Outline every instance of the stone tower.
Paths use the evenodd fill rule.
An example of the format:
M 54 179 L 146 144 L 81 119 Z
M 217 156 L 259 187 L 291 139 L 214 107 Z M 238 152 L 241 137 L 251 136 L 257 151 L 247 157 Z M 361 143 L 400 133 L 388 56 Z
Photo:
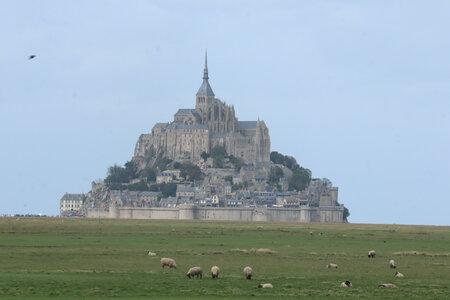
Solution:
M 208 75 L 207 56 L 207 52 L 205 52 L 205 63 L 203 75 L 203 81 L 196 95 L 196 106 L 195 108 L 202 118 L 202 120 L 206 120 L 207 107 L 214 102 L 215 95 L 208 81 L 209 77 Z

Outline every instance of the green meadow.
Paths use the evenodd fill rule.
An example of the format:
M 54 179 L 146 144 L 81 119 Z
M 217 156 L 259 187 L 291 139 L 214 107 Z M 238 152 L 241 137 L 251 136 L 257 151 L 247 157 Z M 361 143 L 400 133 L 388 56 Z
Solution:
M 0 218 L 0 298 L 69 299 L 136 298 L 157 299 L 161 298 L 206 299 L 227 297 L 235 299 L 256 298 L 278 299 L 284 297 L 317 299 L 322 298 L 443 299 L 450 298 L 450 227 L 346 224 L 245 223 L 147 220 L 120 220 L 64 218 L 10 218 Z M 203 279 L 187 279 L 186 272 L 192 266 L 202 266 L 204 274 Z M 160 268 L 161 256 L 176 259 L 177 269 Z M 399 279 L 394 277 L 395 270 L 389 268 L 389 259 L 394 259 L 405 278 Z M 220 266 L 221 272 L 218 279 L 211 279 L 210 270 L 213 265 Z M 253 268 L 253 280 L 246 280 L 242 270 L 247 265 Z M 377 287 L 381 283 L 394 283 L 397 289 L 385 289 Z M 257 289 L 259 283 L 273 283 L 274 289 Z M 346 280 L 352 281 L 353 288 L 341 288 L 340 283 Z M 378 255 L 372 259 L 367 257 L 368 251 L 374 249 Z M 328 263 L 338 263 L 338 269 L 326 269 Z M 155 252 L 157 256 L 147 256 L 146 249 Z

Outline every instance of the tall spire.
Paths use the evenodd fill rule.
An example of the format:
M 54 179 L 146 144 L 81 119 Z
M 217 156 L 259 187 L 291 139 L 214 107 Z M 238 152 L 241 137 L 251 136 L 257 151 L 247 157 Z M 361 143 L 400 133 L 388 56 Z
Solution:
M 205 62 L 204 71 L 203 78 L 204 80 L 208 80 L 209 79 L 208 74 L 207 59 L 207 49 L 205 49 Z
M 208 81 L 209 77 L 208 75 L 207 56 L 207 48 L 205 51 L 205 62 L 203 78 L 203 82 L 197 93 L 197 95 L 205 95 L 214 97 L 214 94 L 212 90 Z

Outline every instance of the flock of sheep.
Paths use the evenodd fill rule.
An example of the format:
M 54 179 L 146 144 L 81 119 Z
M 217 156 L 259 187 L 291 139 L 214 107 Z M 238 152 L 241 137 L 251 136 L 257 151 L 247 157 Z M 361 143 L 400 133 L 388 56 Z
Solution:
M 187 277 L 190 278 L 202 278 L 203 276 L 203 271 L 201 267 L 196 266 L 189 269 L 187 273 Z M 162 268 L 167 267 L 176 269 L 177 268 L 175 260 L 171 258 L 161 258 L 161 266 Z M 244 276 L 245 274 L 246 279 L 251 280 L 251 279 L 253 272 L 252 268 L 248 266 L 246 266 L 243 270 Z M 220 273 L 220 268 L 217 266 L 213 266 L 211 269 L 211 275 L 213 279 L 218 278 L 218 277 Z M 260 288 L 273 288 L 272 284 L 268 283 L 264 283 L 266 284 L 261 284 L 257 286 Z M 152 256 L 156 255 L 156 254 L 150 251 L 146 251 L 148 255 Z
M 387 288 L 396 288 L 396 285 L 389 283 L 383 283 L 378 285 L 378 287 Z M 346 281 L 341 283 L 340 286 L 343 287 L 352 287 L 352 283 L 350 281 L 346 280 Z M 389 261 L 389 265 L 391 269 L 396 269 L 397 267 L 396 262 L 392 259 Z M 368 253 L 368 258 L 375 258 L 376 254 L 375 250 L 370 250 Z M 337 269 L 338 265 L 336 264 L 330 263 L 325 267 L 329 268 L 333 268 Z M 397 271 L 396 272 L 394 276 L 397 278 L 404 278 L 403 274 Z
M 187 278 L 203 278 L 203 271 L 201 267 L 196 266 L 189 269 L 187 273 Z M 175 260 L 171 258 L 161 258 L 161 268 L 167 267 L 176 269 L 177 268 Z M 242 270 L 247 280 L 251 280 L 253 272 L 252 267 L 247 266 Z M 217 266 L 213 266 L 211 269 L 211 275 L 213 279 L 218 278 L 221 269 Z M 383 283 L 378 285 L 378 287 L 387 288 L 396 288 L 396 285 L 389 283 Z M 352 283 L 348 280 L 341 283 L 339 287 L 352 287 Z M 273 288 L 273 285 L 269 283 L 262 284 L 258 284 L 258 288 Z M 396 269 L 397 267 L 396 262 L 392 258 L 389 262 L 390 269 Z M 368 252 L 368 258 L 375 258 L 376 254 L 375 249 Z M 333 263 L 329 263 L 326 267 L 332 269 L 337 269 L 338 265 Z M 404 278 L 403 274 L 397 271 L 396 270 L 395 277 L 398 278 Z M 150 256 L 154 256 L 157 254 L 148 250 L 147 253 Z

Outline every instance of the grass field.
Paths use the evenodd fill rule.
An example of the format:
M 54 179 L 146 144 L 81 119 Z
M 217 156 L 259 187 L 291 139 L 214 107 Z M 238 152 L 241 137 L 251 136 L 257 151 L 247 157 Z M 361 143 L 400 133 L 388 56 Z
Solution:
M 450 298 L 450 227 L 343 224 L 239 223 L 219 222 L 73 219 L 63 218 L 0 218 L 0 297 L 45 299 L 50 298 L 66 299 L 137 298 L 199 298 L 208 299 L 217 297 L 278 299 L 282 297 L 305 298 L 322 298 L 445 299 Z M 185 274 L 191 266 L 201 266 L 204 271 L 204 279 L 188 279 Z M 161 269 L 160 257 L 171 257 L 177 261 L 177 269 Z M 395 259 L 399 271 L 406 275 L 404 279 L 394 278 L 395 270 L 389 269 L 389 259 Z M 253 280 L 245 280 L 242 270 L 247 264 L 254 269 Z M 212 279 L 209 273 L 212 265 L 218 265 L 222 271 L 218 279 Z M 399 288 L 393 289 L 377 288 L 378 283 L 394 283 Z M 352 288 L 340 288 L 338 284 L 348 279 L 354 284 Z M 274 289 L 257 289 L 259 283 L 273 283 Z M 372 249 L 377 251 L 376 259 L 368 259 L 367 252 Z M 260 254 L 250 249 L 266 248 L 272 250 Z M 326 269 L 328 263 L 339 264 L 339 269 Z M 152 257 L 145 254 L 147 248 L 158 254 Z

